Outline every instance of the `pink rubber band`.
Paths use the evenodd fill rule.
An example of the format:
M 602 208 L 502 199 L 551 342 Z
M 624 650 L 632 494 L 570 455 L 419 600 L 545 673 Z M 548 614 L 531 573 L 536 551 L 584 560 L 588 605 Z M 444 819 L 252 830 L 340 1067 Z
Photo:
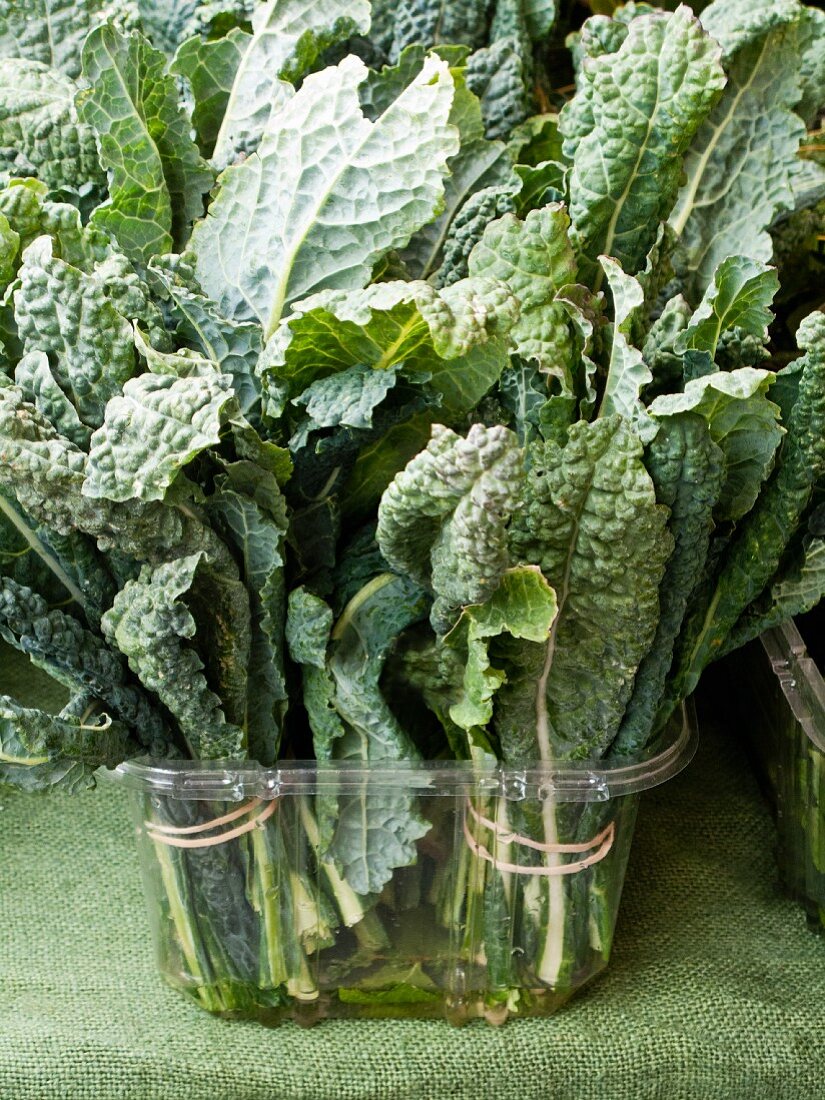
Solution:
M 188 835 L 206 832 L 235 820 L 258 807 L 262 802 L 262 798 L 255 798 L 238 809 L 226 815 L 198 825 L 183 827 L 162 824 L 146 821 L 146 826 L 154 831 L 170 835 Z
M 610 825 L 590 841 L 576 844 L 543 844 L 515 833 L 503 830 L 501 826 L 480 814 L 468 799 L 468 809 L 477 822 L 493 831 L 498 841 L 505 844 L 515 843 L 520 846 L 543 852 L 563 854 L 574 854 L 587 852 L 602 843 L 614 826 Z
M 197 849 L 220 845 L 261 827 L 274 812 L 277 807 L 277 799 L 271 801 L 259 815 L 242 825 L 213 837 L 201 837 L 194 839 L 185 839 L 178 836 L 171 836 L 155 831 L 151 823 L 147 823 L 148 835 L 154 840 L 169 846 L 185 849 Z
M 480 858 L 490 863 L 498 870 L 521 875 L 558 876 L 575 874 L 603 860 L 612 848 L 615 836 L 615 827 L 612 822 L 601 835 L 605 838 L 598 849 L 582 860 L 550 867 L 522 865 L 500 860 L 493 856 L 486 847 L 477 842 L 471 833 L 465 818 L 464 827 L 465 839 L 471 851 Z

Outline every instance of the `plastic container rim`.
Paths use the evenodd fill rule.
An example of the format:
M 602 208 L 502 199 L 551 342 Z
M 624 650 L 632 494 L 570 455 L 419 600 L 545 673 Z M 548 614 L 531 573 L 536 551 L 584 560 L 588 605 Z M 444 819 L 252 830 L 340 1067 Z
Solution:
M 795 718 L 810 741 L 818 751 L 825 753 L 825 681 L 815 661 L 808 655 L 805 643 L 795 622 L 789 621 L 763 634 L 760 640 Z
M 313 795 L 321 793 L 356 794 L 380 789 L 414 791 L 431 797 L 482 794 L 500 795 L 514 801 L 535 797 L 563 802 L 599 802 L 648 790 L 673 778 L 689 764 L 697 750 L 698 732 L 692 699 L 681 706 L 681 720 L 672 719 L 672 732 L 661 749 L 614 763 L 603 759 L 574 761 L 526 768 L 496 766 L 484 767 L 468 761 L 444 761 L 375 763 L 367 767 L 358 762 L 287 761 L 270 768 L 251 762 L 226 761 L 156 760 L 144 757 L 129 761 L 110 771 L 102 771 L 104 777 L 145 794 L 192 800 L 240 801 L 252 797 L 269 799 L 292 795 Z

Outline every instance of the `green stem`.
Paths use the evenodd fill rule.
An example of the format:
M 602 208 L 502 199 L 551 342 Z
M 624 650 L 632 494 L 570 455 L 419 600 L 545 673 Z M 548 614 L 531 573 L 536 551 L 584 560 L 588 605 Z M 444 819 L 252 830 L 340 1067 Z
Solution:
M 251 834 L 255 876 L 255 888 L 253 894 L 253 904 L 262 919 L 262 939 L 261 978 L 265 986 L 276 988 L 284 984 L 288 978 L 286 961 L 284 956 L 280 906 L 279 875 L 271 859 L 266 835 L 263 829 L 254 829 Z
M 341 876 L 333 863 L 320 855 L 320 836 L 317 823 L 306 798 L 302 795 L 298 800 L 302 825 L 320 866 L 328 881 L 343 921 L 347 927 L 354 927 L 365 919 L 366 911 L 362 899 Z
M 202 964 L 198 947 L 198 934 L 190 919 L 186 899 L 182 893 L 173 855 L 168 845 L 155 840 L 154 847 L 169 905 L 169 910 L 188 972 L 188 976 L 198 984 L 196 995 L 208 1012 L 221 1012 L 225 1007 L 215 989 L 210 968 L 206 962 Z

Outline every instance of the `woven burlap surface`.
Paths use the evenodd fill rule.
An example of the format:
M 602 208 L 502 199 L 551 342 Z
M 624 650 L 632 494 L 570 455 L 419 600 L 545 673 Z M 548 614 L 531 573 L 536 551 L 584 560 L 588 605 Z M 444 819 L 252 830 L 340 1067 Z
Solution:
M 109 786 L 82 797 L 29 798 L 5 793 L 0 803 L 0 1100 L 431 1100 L 769 1100 L 825 1099 L 825 941 L 808 932 L 801 912 L 777 892 L 773 859 L 774 831 L 736 738 L 705 717 L 703 745 L 687 773 L 643 798 L 613 958 L 608 972 L 552 1020 L 515 1022 L 497 1031 L 480 1023 L 459 1031 L 434 1022 L 329 1022 L 307 1032 L 289 1024 L 277 1030 L 211 1019 L 161 983 L 155 974 L 125 793 Z

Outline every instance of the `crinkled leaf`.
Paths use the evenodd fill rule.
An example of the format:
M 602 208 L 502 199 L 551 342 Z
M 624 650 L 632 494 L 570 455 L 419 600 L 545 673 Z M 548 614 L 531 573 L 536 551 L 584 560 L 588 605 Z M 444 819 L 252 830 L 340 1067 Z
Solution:
M 507 140 L 515 128 L 526 120 L 533 108 L 531 74 L 533 57 L 524 53 L 518 40 L 507 36 L 472 54 L 467 65 L 467 82 L 469 89 L 480 98 L 485 125 L 485 135 L 492 140 Z
M 169 296 L 171 316 L 178 322 L 177 335 L 209 359 L 219 373 L 231 375 L 241 414 L 256 422 L 260 415 L 261 383 L 255 372 L 263 346 L 260 326 L 254 322 L 236 323 L 222 317 L 213 303 L 198 288 L 193 277 L 190 281 L 164 266 L 162 257 L 153 261 L 150 267 L 150 276 L 160 280 L 163 293 Z
M 379 371 L 402 364 L 405 375 L 428 374 L 430 388 L 441 396 L 443 415 L 456 418 L 470 412 L 495 383 L 507 361 L 505 338 L 517 316 L 518 306 L 505 285 L 488 279 L 471 279 L 438 291 L 424 282 L 374 284 L 361 292 L 325 292 L 300 304 L 295 315 L 280 328 L 265 351 L 261 368 L 292 395 L 299 395 L 311 382 L 331 372 L 362 364 Z
M 335 706 L 348 731 L 333 743 L 335 760 L 359 761 L 366 767 L 416 758 L 416 749 L 381 693 L 380 677 L 390 649 L 404 629 L 426 617 L 428 601 L 425 593 L 409 579 L 385 575 L 372 582 L 355 597 L 337 623 L 333 635 L 333 649 L 327 665 L 335 684 Z M 328 853 L 341 868 L 346 880 L 358 894 L 378 893 L 391 878 L 396 868 L 410 865 L 416 858 L 416 843 L 431 827 L 416 810 L 414 796 L 396 789 L 380 791 L 373 787 L 360 796 L 348 796 L 340 798 L 337 828 Z
M 681 388 L 683 381 L 684 355 L 676 350 L 676 343 L 687 327 L 692 316 L 692 309 L 680 294 L 669 300 L 659 317 L 652 324 L 643 343 L 642 354 L 653 376 L 652 381 L 644 395 L 647 399 L 660 393 L 672 392 Z
M 517 197 L 517 211 L 522 217 L 533 210 L 547 206 L 551 203 L 564 200 L 567 189 L 567 167 L 557 161 L 547 161 L 535 166 L 516 164 L 515 173 L 522 184 Z
M 539 40 L 545 38 L 553 28 L 557 14 L 557 7 L 556 0 L 524 0 L 523 7 L 529 33 L 534 40 Z
M 95 210 L 91 222 L 109 231 L 129 258 L 145 264 L 153 255 L 184 247 L 193 221 L 203 213 L 203 197 L 212 184 L 212 174 L 201 160 L 190 134 L 190 124 L 179 104 L 175 78 L 165 73 L 166 60 L 139 32 L 123 37 L 110 24 L 94 29 L 83 45 L 83 80 L 87 86 L 78 97 L 78 114 L 98 135 L 102 165 L 110 171 L 109 200 Z
M 717 656 L 729 633 L 749 605 L 760 596 L 775 575 L 787 547 L 797 532 L 801 519 L 810 502 L 815 484 L 825 473 L 825 314 L 813 313 L 802 322 L 798 331 L 798 343 L 804 353 L 797 397 L 785 426 L 787 432 L 774 472 L 750 513 L 739 527 L 727 554 L 709 602 L 697 608 L 686 632 L 686 642 L 671 688 L 671 699 L 675 702 L 693 690 L 707 664 Z
M 15 369 L 15 380 L 25 396 L 54 427 L 63 436 L 82 449 L 87 450 L 91 439 L 92 429 L 81 421 L 77 411 L 56 380 L 51 369 L 48 356 L 42 351 L 34 351 L 23 355 Z
M 121 724 L 100 716 L 93 716 L 84 723 L 78 718 L 62 718 L 34 709 L 21 707 L 7 696 L 0 696 L 0 765 L 10 764 L 28 767 L 47 764 L 60 760 L 78 761 L 93 770 L 99 767 L 114 767 L 124 759 L 132 748 L 126 728 Z
M 136 24 L 138 15 L 137 6 L 132 0 L 4 0 L 0 6 L 0 57 L 25 58 L 61 71 L 75 80 L 81 73 L 81 48 L 87 35 L 92 28 L 108 21 L 124 30 Z
M 540 660 L 526 662 L 497 697 L 496 727 L 506 759 L 517 760 L 587 757 L 602 754 L 618 732 L 640 663 L 651 646 L 659 619 L 659 588 L 674 542 L 667 530 L 668 509 L 656 503 L 655 489 L 642 461 L 642 444 L 627 424 L 617 417 L 573 424 L 564 448 L 553 442 L 533 445 L 523 499 L 511 521 L 511 547 L 515 560 L 539 566 L 557 596 L 559 612 Z
M 471 276 L 494 278 L 505 283 L 519 302 L 521 315 L 511 332 L 516 351 L 522 358 L 535 361 L 543 372 L 559 379 L 565 392 L 573 392 L 572 374 L 573 342 L 567 310 L 556 299 L 558 292 L 576 279 L 576 263 L 568 237 L 569 219 L 563 205 L 553 203 L 541 210 L 531 211 L 523 222 L 511 213 L 490 225 L 468 259 Z
M 792 180 L 805 127 L 792 110 L 799 98 L 799 60 L 795 22 L 801 9 L 798 4 L 763 5 L 737 5 L 752 9 L 754 24 L 741 23 L 730 45 L 736 50 L 727 62 L 728 84 L 724 94 L 701 127 L 685 160 L 685 178 L 670 220 L 680 242 L 674 261 L 689 301 L 694 304 L 701 298 L 721 260 L 736 253 L 758 261 L 771 261 L 772 246 L 768 229 L 778 212 L 792 206 Z M 703 18 L 715 9 L 722 10 L 722 5 L 713 4 Z M 777 27 L 771 11 L 780 16 Z
M 234 398 L 229 379 L 223 375 L 179 377 L 171 375 L 146 374 L 127 382 L 120 397 L 113 398 L 107 406 L 104 423 L 93 435 L 83 490 L 84 496 L 115 501 L 142 500 L 146 501 L 161 500 L 180 472 L 197 454 L 219 442 L 222 427 L 234 407 Z
M 302 666 L 303 699 L 313 734 L 313 743 L 317 759 L 323 761 L 332 759 L 333 743 L 344 736 L 346 729 L 335 707 L 335 683 L 327 667 L 327 656 L 333 625 L 333 614 L 328 604 L 302 586 L 289 594 L 286 635 L 292 659 Z
M 288 698 L 284 665 L 285 578 L 284 574 L 287 521 L 286 504 L 274 478 L 250 463 L 241 462 L 230 466 L 209 503 L 209 513 L 239 553 L 251 612 L 251 639 L 247 673 L 246 725 L 250 757 L 266 765 L 272 765 L 277 758 Z
M 713 442 L 723 451 L 726 477 L 715 514 L 718 521 L 737 521 L 748 513 L 756 501 L 763 483 L 773 468 L 775 454 L 784 433 L 778 421 L 780 409 L 766 397 L 774 377 L 771 372 L 752 368 L 743 368 L 732 372 L 720 372 L 688 382 L 683 392 L 659 397 L 650 406 L 650 414 L 657 420 L 693 411 L 707 422 Z
M 813 126 L 819 113 L 825 104 L 825 12 L 807 4 L 803 9 L 799 26 L 799 44 L 801 56 L 800 76 L 802 88 L 802 98 L 795 108 L 797 113 L 809 128 Z
M 724 60 L 729 60 L 742 48 L 756 41 L 760 41 L 773 29 L 794 23 L 801 14 L 799 0 L 716 0 L 705 8 L 701 15 L 702 26 L 722 45 Z
M 138 291 L 135 302 L 117 300 L 111 291 L 119 276 L 129 278 L 130 267 L 122 258 L 115 255 L 88 274 L 56 257 L 52 240 L 42 236 L 25 250 L 14 297 L 15 313 L 19 335 L 27 352 L 37 351 L 47 354 L 54 380 L 67 397 L 81 422 L 92 428 L 101 426 L 107 401 L 121 392 L 123 384 L 134 375 L 137 367 L 132 326 L 118 306 L 146 307 L 145 291 Z
M 492 721 L 494 701 L 497 692 L 507 681 L 507 670 L 494 666 L 490 650 L 491 640 L 505 634 L 514 638 L 536 643 L 547 643 L 558 609 L 555 593 L 537 567 L 521 566 L 504 572 L 499 586 L 487 602 L 466 607 L 457 623 L 445 640 L 447 644 L 466 653 L 462 698 L 450 708 L 450 718 L 468 733 L 477 727 L 484 728 Z
M 764 344 L 768 337 L 768 327 L 774 318 L 770 306 L 779 288 L 779 281 L 775 269 L 743 256 L 735 255 L 728 257 L 719 265 L 688 327 L 678 338 L 675 345 L 677 351 L 694 350 L 705 351 L 714 359 L 721 336 L 734 329 L 755 337 Z
M 487 227 L 501 216 L 516 212 L 518 187 L 509 182 L 501 185 L 485 187 L 469 197 L 451 224 L 444 244 L 443 261 L 435 280 L 436 284 L 441 287 L 449 286 L 469 276 L 469 258 L 475 245 L 481 240 Z
M 63 74 L 40 63 L 20 58 L 6 58 L 0 62 L 0 147 L 13 165 L 17 157 L 53 190 L 90 183 L 102 185 L 106 182 L 98 158 L 95 135 L 92 129 L 78 120 L 74 100 L 77 89 L 73 81 Z
M 171 55 L 189 32 L 203 0 L 137 0 L 142 29 L 155 47 Z
M 391 6 L 392 40 L 388 50 L 391 58 L 394 62 L 406 47 L 416 44 L 421 44 L 430 48 L 445 44 L 461 44 L 476 49 L 484 44 L 488 27 L 488 0 L 409 0 L 401 5 L 396 4 Z
M 409 271 L 415 278 L 428 279 L 443 263 L 445 245 L 455 218 L 472 196 L 488 187 L 518 189 L 518 184 L 506 146 L 502 142 L 485 139 L 480 103 L 476 97 L 465 88 L 459 72 L 454 72 L 456 91 L 450 121 L 459 131 L 461 139 L 460 152 L 448 161 L 449 175 L 446 180 L 444 210 L 435 220 L 418 231 L 401 255 Z
M 169 751 L 169 731 L 154 704 L 140 688 L 129 683 L 122 657 L 98 636 L 82 626 L 78 620 L 58 609 L 49 609 L 43 597 L 7 577 L 0 577 L 0 638 L 28 656 L 32 662 L 74 693 L 89 692 L 102 702 L 115 717 L 128 725 L 139 742 L 156 755 L 163 755 Z
M 203 560 L 201 554 L 194 554 L 154 567 L 144 566 L 137 581 L 130 581 L 116 597 L 113 606 L 103 619 L 102 624 L 106 636 L 128 660 L 130 667 L 146 688 L 154 693 L 174 717 L 193 755 L 201 759 L 216 759 L 241 756 L 245 747 L 244 731 L 226 721 L 220 698 L 211 690 L 204 673 L 204 662 L 191 644 L 196 634 L 196 622 L 184 598 L 190 593 Z
M 638 314 L 644 304 L 644 292 L 638 280 L 624 273 L 619 265 L 611 259 L 603 256 L 600 261 L 607 278 L 614 305 L 614 322 L 612 328 L 612 340 L 607 379 L 599 416 L 621 415 L 634 425 L 642 441 L 649 441 L 656 432 L 656 427 L 645 410 L 641 398 L 642 391 L 652 380 L 652 374 L 642 354 L 631 342 L 631 334 Z
M 614 4 L 612 0 L 607 0 L 606 4 L 597 1 L 589 6 L 597 13 L 586 20 L 580 31 L 569 34 L 565 41 L 570 51 L 577 78 L 580 77 L 583 60 L 616 53 L 625 41 L 630 23 L 641 16 L 655 14 L 659 8 L 648 3 L 631 1 L 625 4 Z
M 63 538 L 36 526 L 9 497 L 0 494 L 0 572 L 22 586 L 30 588 L 45 598 L 49 606 L 69 607 L 73 602 L 83 611 L 88 622 L 95 625 L 115 594 L 112 578 L 89 542 L 81 535 Z
M 206 551 L 215 560 L 229 568 L 228 552 L 211 530 L 191 512 L 153 502 L 130 501 L 123 504 L 94 500 L 82 494 L 87 458 L 84 452 L 59 434 L 23 396 L 18 386 L 0 384 L 0 448 L 6 461 L 0 464 L 0 487 L 16 499 L 20 506 L 35 522 L 64 537 L 82 532 L 96 539 L 100 549 L 130 555 L 141 561 L 157 561 L 167 557 L 170 545 L 180 552 Z
M 10 180 L 7 186 L 0 188 L 0 211 L 19 236 L 19 256 L 37 238 L 44 235 L 51 236 L 54 255 L 88 273 L 94 268 L 94 264 L 105 260 L 111 252 L 111 242 L 107 235 L 94 227 L 82 225 L 80 213 L 76 206 L 51 201 L 47 198 L 48 189 L 43 182 L 30 178 Z
M 625 39 L 616 53 L 585 59 L 581 71 L 579 92 L 561 113 L 559 127 L 565 138 L 565 154 L 572 159 L 570 211 L 573 241 L 600 286 L 601 276 L 595 265 L 599 254 L 614 257 L 628 274 L 637 274 L 655 240 L 659 223 L 669 215 L 681 181 L 682 155 L 718 97 L 726 79 L 719 63 L 719 47 L 706 36 L 688 8 L 682 6 L 672 15 L 661 13 L 642 16 L 630 22 Z
M 512 426 L 522 445 L 536 438 L 539 433 L 542 411 L 548 400 L 548 391 L 545 379 L 534 364 L 516 360 L 503 372 L 498 391 L 499 398 L 505 408 L 512 416 Z
M 432 622 L 441 633 L 453 623 L 455 611 L 468 604 L 483 603 L 493 592 L 509 562 L 506 525 L 518 501 L 521 476 L 521 453 L 516 436 L 506 428 L 474 425 L 466 438 L 436 424 L 429 447 L 409 463 L 384 493 L 379 509 L 377 539 L 383 556 L 393 569 L 432 589 L 436 596 Z
M 284 81 L 295 82 L 309 70 L 323 50 L 334 43 L 368 30 L 370 21 L 370 6 L 367 0 L 267 0 L 256 5 L 252 17 L 253 34 L 235 43 L 244 51 L 237 68 L 215 143 L 213 158 L 219 168 L 233 162 L 238 153 L 249 153 L 256 148 L 272 117 L 290 96 Z
M 391 367 L 385 370 L 374 370 L 371 366 L 357 365 L 313 382 L 294 403 L 305 407 L 305 415 L 289 444 L 294 450 L 306 445 L 310 433 L 316 429 L 333 428 L 343 425 L 354 428 L 367 429 L 372 427 L 374 411 L 395 385 L 397 378 L 397 367 Z
M 685 413 L 666 419 L 648 449 L 646 464 L 654 483 L 658 502 L 670 508 L 669 529 L 675 540 L 674 552 L 667 564 L 659 592 L 660 612 L 654 640 L 638 669 L 633 690 L 616 740 L 610 750 L 613 756 L 632 755 L 643 750 L 655 731 L 654 723 L 672 661 L 675 643 L 691 598 L 702 578 L 714 525 L 713 514 L 722 490 L 725 473 L 725 455 L 713 441 L 707 423 L 694 413 Z
M 20 252 L 20 236 L 11 226 L 5 215 L 0 214 L 0 290 L 4 291 L 12 280 L 15 272 L 15 262 Z
M 377 259 L 406 244 L 413 233 L 437 214 L 443 201 L 445 162 L 458 150 L 454 131 L 448 124 L 454 86 L 446 63 L 429 58 L 420 75 L 380 118 L 373 123 L 363 117 L 357 91 L 367 72 L 362 63 L 352 56 L 338 66 L 306 79 L 298 93 L 273 119 L 257 154 L 225 172 L 208 217 L 196 227 L 192 240 L 198 281 L 226 318 L 237 320 L 258 319 L 268 339 L 294 302 L 324 288 L 357 288 L 366 284 Z
M 825 539 L 808 535 L 788 567 L 781 572 L 767 592 L 746 611 L 733 628 L 723 647 L 723 654 L 729 653 L 758 637 L 764 632 L 813 609 L 825 598 Z
M 191 89 L 193 101 L 192 121 L 202 155 L 212 157 L 238 70 L 250 45 L 250 35 L 237 27 L 226 35 L 215 40 L 195 36 L 182 43 L 176 53 L 169 71 L 186 78 Z M 262 82 L 268 78 L 262 73 Z

